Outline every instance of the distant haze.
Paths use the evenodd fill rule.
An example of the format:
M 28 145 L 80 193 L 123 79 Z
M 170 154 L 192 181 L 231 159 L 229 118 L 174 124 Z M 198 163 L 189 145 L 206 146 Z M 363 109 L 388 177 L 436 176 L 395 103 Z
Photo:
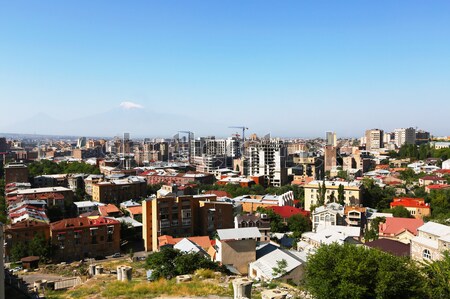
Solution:
M 270 133 L 274 136 L 324 136 L 325 131 L 335 131 L 338 137 L 362 136 L 367 128 L 381 128 L 387 131 L 403 127 L 417 127 L 438 135 L 449 135 L 450 87 L 450 1 L 302 1 L 134 1 L 130 2 L 92 1 L 5 1 L 0 12 L 0 132 L 102 136 L 112 136 L 127 131 L 136 136 L 173 136 L 179 130 L 190 130 L 199 135 L 228 136 L 239 131 L 227 127 L 243 125 L 259 135 Z

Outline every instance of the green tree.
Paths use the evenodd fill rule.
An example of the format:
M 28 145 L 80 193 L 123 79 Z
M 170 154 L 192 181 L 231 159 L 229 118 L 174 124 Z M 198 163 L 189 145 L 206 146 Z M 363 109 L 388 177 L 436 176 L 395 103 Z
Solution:
M 50 259 L 52 255 L 52 246 L 50 240 L 46 240 L 43 234 L 38 234 L 34 236 L 34 237 L 28 244 L 28 255 L 33 256 L 39 256 L 42 260 L 46 261 Z
M 298 239 L 301 235 L 303 233 L 311 230 L 311 223 L 310 219 L 300 214 L 296 214 L 287 219 L 287 226 L 289 231 L 293 232 L 293 237 Z
M 23 242 L 19 242 L 15 244 L 14 244 L 12 248 L 11 249 L 11 257 L 13 261 L 18 261 L 22 258 L 28 256 L 28 248 L 27 243 Z
M 318 187 L 317 200 L 317 205 L 320 206 L 325 204 L 326 191 L 326 187 L 325 182 L 324 180 L 322 184 L 321 185 L 319 181 Z
M 288 272 L 286 271 L 287 265 L 287 261 L 285 260 L 286 259 L 276 260 L 277 266 L 272 268 L 272 274 L 275 278 L 282 277 Z
M 345 195 L 344 186 L 341 184 L 339 184 L 338 189 L 338 203 L 341 205 L 345 205 Z
M 194 272 L 199 269 L 209 269 L 226 273 L 228 272 L 224 266 L 220 266 L 219 264 L 214 262 L 198 253 L 191 252 L 189 253 L 184 253 L 172 248 L 165 247 L 158 252 L 149 255 L 146 261 L 146 268 L 153 270 L 152 275 L 152 279 L 157 279 L 162 278 L 170 279 L 178 275 L 189 274 Z
M 339 170 L 337 174 L 337 177 L 342 179 L 346 180 L 350 179 L 348 177 L 348 172 L 344 170 Z
M 379 233 L 379 224 L 381 223 L 385 223 L 386 219 L 385 217 L 376 217 L 372 222 L 370 226 L 370 230 L 369 228 L 366 228 L 364 235 L 364 239 L 367 241 L 375 240 L 378 239 Z
M 403 206 L 397 206 L 391 209 L 387 210 L 384 210 L 389 213 L 392 213 L 394 217 L 401 218 L 412 218 L 412 217 L 409 211 Z
M 443 259 L 438 261 L 430 262 L 426 262 L 422 270 L 422 271 L 427 278 L 427 289 L 429 293 L 429 298 L 437 298 L 439 299 L 450 298 L 450 254 L 447 250 L 443 255 Z
M 180 251 L 170 248 L 165 247 L 158 252 L 156 252 L 148 256 L 146 260 L 146 267 L 153 270 L 152 275 L 152 279 L 158 279 L 162 277 L 168 279 L 172 278 L 177 275 L 176 269 L 174 261 L 180 255 L 181 255 Z
M 305 286 L 316 299 L 329 298 L 423 298 L 426 294 L 423 287 L 424 281 L 416 266 L 409 260 L 390 255 L 377 250 L 346 244 L 342 245 L 334 244 L 321 246 L 314 255 L 310 256 L 306 268 Z

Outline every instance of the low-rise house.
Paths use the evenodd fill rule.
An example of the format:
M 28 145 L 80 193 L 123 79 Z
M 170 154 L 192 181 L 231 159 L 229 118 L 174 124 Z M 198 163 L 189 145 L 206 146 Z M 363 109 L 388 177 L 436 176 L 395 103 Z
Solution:
M 120 251 L 120 222 L 116 220 L 100 216 L 91 218 L 85 217 L 72 218 L 59 221 L 50 224 L 50 234 L 51 242 L 55 249 L 53 257 L 54 261 L 65 261 L 80 260 L 86 258 L 94 258 L 98 256 L 102 256 L 111 255 Z
M 390 205 L 391 209 L 397 206 L 402 206 L 406 208 L 414 218 L 418 219 L 422 219 L 423 217 L 430 216 L 431 212 L 430 205 L 424 202 L 426 201 L 422 198 L 394 198 L 392 203 L 391 201 Z
M 286 282 L 291 281 L 299 285 L 304 276 L 305 257 L 298 252 L 290 251 L 275 247 L 273 250 L 266 250 L 262 248 L 257 251 L 259 256 L 257 260 L 249 264 L 249 271 L 248 276 L 252 279 L 260 281 L 267 281 L 278 280 Z M 280 268 L 278 263 L 284 261 L 286 266 L 282 269 L 284 273 L 274 271 L 274 268 Z M 270 247 L 275 245 L 268 244 L 264 247 Z M 261 253 L 263 251 L 267 252 Z
M 362 229 L 366 227 L 367 222 L 366 213 L 366 209 L 365 207 L 355 206 L 345 206 L 344 211 L 344 215 L 346 224 L 349 226 L 358 227 Z
M 425 191 L 428 193 L 432 193 L 430 192 L 436 190 L 441 190 L 450 189 L 450 185 L 446 184 L 430 184 L 425 187 Z
M 131 218 L 136 219 L 138 221 L 142 221 L 142 206 L 140 205 L 138 206 L 136 206 L 125 208 L 125 211 L 129 213 Z
M 364 246 L 371 248 L 374 248 L 393 255 L 398 256 L 402 256 L 409 257 L 410 255 L 410 244 L 406 244 L 396 240 L 381 238 L 383 239 L 379 239 L 364 243 Z
M 299 214 L 305 217 L 309 218 L 310 214 L 309 212 L 302 209 L 290 206 L 271 206 L 267 208 L 273 211 L 273 212 L 281 217 L 284 223 L 287 223 L 287 220 L 291 217 L 295 215 Z
M 78 202 L 74 202 L 75 208 L 76 206 L 77 215 L 81 215 L 82 214 L 87 213 L 98 210 L 99 205 L 100 206 L 104 206 L 105 204 L 97 202 L 89 201 L 80 201 Z
M 420 261 L 424 260 L 433 261 L 442 259 L 442 253 L 450 249 L 450 226 L 439 224 L 431 221 L 426 223 L 418 228 L 418 235 L 411 240 L 411 258 L 415 260 Z
M 342 226 L 346 225 L 344 214 L 344 207 L 336 203 L 329 203 L 329 204 L 322 206 L 317 207 L 312 213 L 312 231 L 315 232 L 318 230 L 338 225 L 338 226 Z
M 207 251 L 206 251 L 199 245 L 192 241 L 188 238 L 183 238 L 182 240 L 176 243 L 173 247 L 175 249 L 179 250 L 184 253 L 197 253 L 201 255 L 206 257 L 209 256 Z
M 215 260 L 226 266 L 233 272 L 237 272 L 246 275 L 248 272 L 248 265 L 256 260 L 256 246 L 258 238 L 262 237 L 257 227 L 247 227 L 249 228 L 218 229 L 217 232 L 218 238 L 216 241 L 216 255 Z
M 440 184 L 446 184 L 447 180 L 444 178 L 434 175 L 428 175 L 430 176 L 426 176 L 419 178 L 419 185 L 421 186 L 425 186 L 433 184 L 433 185 Z
M 386 218 L 385 222 L 379 224 L 379 238 L 386 238 L 396 240 L 406 244 L 409 244 L 414 237 L 417 236 L 417 229 L 424 223 L 422 219 L 392 217 L 394 218 Z
M 208 251 L 212 246 L 211 239 L 207 236 L 195 236 L 191 237 L 187 237 L 186 239 L 187 239 L 199 246 L 205 251 Z M 158 237 L 158 241 L 159 249 L 166 246 L 174 247 L 175 245 L 185 238 L 175 238 L 171 236 L 167 235 L 163 235 L 163 236 Z
M 316 232 L 306 232 L 302 234 L 301 240 L 314 247 L 314 248 L 318 248 L 322 245 L 327 245 L 337 242 L 335 243 L 341 244 L 346 243 L 359 244 L 359 241 L 361 232 L 360 228 L 356 227 L 338 226 L 331 226 Z
M 253 227 L 257 227 L 261 233 L 261 237 L 258 241 L 262 242 L 266 242 L 270 241 L 270 221 L 267 214 L 263 214 L 257 213 L 258 214 L 253 214 L 239 215 L 235 216 L 235 228 Z
M 234 202 L 242 204 L 243 211 L 249 213 L 255 213 L 258 207 L 267 208 L 271 206 L 294 206 L 294 194 L 291 190 L 285 193 L 280 195 L 273 195 L 269 194 L 265 195 L 246 195 L 233 198 Z
M 107 205 L 98 206 L 98 209 L 101 216 L 114 217 L 119 217 L 123 214 L 122 213 L 115 205 L 111 204 L 107 204 Z

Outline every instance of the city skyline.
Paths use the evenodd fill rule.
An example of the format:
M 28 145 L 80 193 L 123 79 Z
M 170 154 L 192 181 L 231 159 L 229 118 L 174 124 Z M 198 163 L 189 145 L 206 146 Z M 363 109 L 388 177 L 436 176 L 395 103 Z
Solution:
M 0 122 L 0 133 L 53 134 L 89 136 L 112 136 L 128 131 L 134 136 L 172 136 L 179 130 L 192 130 L 198 135 L 229 136 L 237 131 L 227 127 L 245 125 L 260 136 L 267 133 L 282 137 L 323 137 L 326 131 L 335 131 L 339 137 L 362 137 L 365 129 L 378 128 L 388 131 L 404 127 L 418 127 L 438 136 L 449 135 L 446 114 L 450 109 L 450 88 L 447 83 L 450 79 L 450 21 L 448 17 L 450 5 L 447 1 L 436 1 L 431 4 L 418 1 L 363 3 L 357 1 L 312 3 L 291 1 L 281 3 L 257 1 L 217 3 L 189 1 L 114 3 L 105 1 L 68 3 L 42 1 L 35 2 L 5 3 L 0 14 L 0 31 L 2 38 L 0 49 L 0 100 L 4 108 Z

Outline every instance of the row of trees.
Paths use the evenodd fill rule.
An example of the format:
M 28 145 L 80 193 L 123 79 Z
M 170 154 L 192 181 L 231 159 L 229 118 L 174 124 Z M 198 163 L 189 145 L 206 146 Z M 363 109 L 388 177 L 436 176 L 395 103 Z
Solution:
M 75 173 L 96 174 L 100 174 L 99 168 L 95 166 L 81 162 L 65 162 L 56 163 L 52 161 L 48 160 L 42 160 L 33 162 L 28 165 L 29 175 L 31 177 L 33 177 L 45 174 Z
M 443 260 L 419 266 L 407 258 L 394 256 L 377 250 L 347 244 L 342 245 L 334 244 L 321 246 L 314 255 L 310 256 L 306 268 L 305 288 L 317 299 L 326 298 L 424 298 L 450 298 L 450 255 L 446 253 Z
M 444 161 L 450 158 L 450 149 L 446 148 L 442 149 L 436 149 L 430 146 L 430 144 L 423 144 L 418 146 L 411 144 L 405 144 L 400 147 L 398 152 L 394 151 L 390 151 L 388 155 L 392 158 L 409 158 L 413 160 L 422 160 L 433 157 L 434 158 L 439 158 Z

